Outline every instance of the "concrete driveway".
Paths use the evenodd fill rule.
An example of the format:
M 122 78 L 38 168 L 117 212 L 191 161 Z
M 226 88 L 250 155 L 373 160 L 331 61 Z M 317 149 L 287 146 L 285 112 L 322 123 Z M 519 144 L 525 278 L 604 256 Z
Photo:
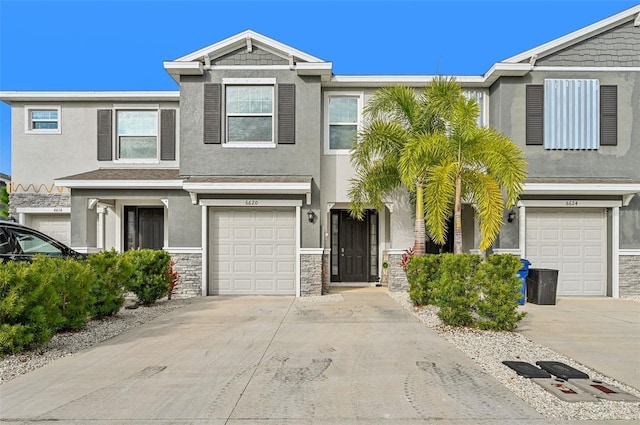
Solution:
M 543 418 L 450 344 L 437 336 L 382 292 L 357 292 L 325 297 L 328 301 L 316 303 L 290 297 L 213 297 L 173 312 L 73 357 L 65 358 L 0 386 L 2 423 L 110 424 L 389 424 L 547 424 Z

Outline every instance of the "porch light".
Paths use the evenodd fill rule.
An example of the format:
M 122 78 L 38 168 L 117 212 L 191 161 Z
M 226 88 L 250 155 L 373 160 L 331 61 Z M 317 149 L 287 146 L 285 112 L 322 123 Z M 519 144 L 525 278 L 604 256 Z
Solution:
M 509 223 L 513 222 L 515 220 L 516 214 L 513 210 L 509 210 L 511 211 L 508 213 L 507 219 Z
M 308 219 L 310 223 L 313 223 L 316 216 L 312 209 L 307 212 Z

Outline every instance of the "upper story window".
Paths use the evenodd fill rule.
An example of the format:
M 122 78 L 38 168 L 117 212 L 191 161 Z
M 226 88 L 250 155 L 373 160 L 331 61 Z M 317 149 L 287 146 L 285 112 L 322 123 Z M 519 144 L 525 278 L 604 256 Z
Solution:
M 325 92 L 325 153 L 347 153 L 352 149 L 362 122 L 362 114 L 363 94 L 350 92 Z
M 546 79 L 543 85 L 527 85 L 526 90 L 526 145 L 542 145 L 549 150 L 597 150 L 600 146 L 617 144 L 617 86 L 601 85 L 597 79 Z
M 116 127 L 117 135 L 117 159 L 157 159 L 158 153 L 158 111 L 140 111 L 118 110 Z
M 61 134 L 61 110 L 60 106 L 41 106 L 33 107 L 27 106 L 25 109 L 26 113 L 25 121 L 26 125 L 25 128 L 26 133 L 41 134 Z
M 203 144 L 221 144 L 225 147 L 256 148 L 274 148 L 280 144 L 294 145 L 296 141 L 296 86 L 292 83 L 277 83 L 276 78 L 223 78 L 221 83 L 205 83 L 203 89 Z
M 486 92 L 481 90 L 464 90 L 463 95 L 468 99 L 474 99 L 479 107 L 478 116 L 476 120 L 478 127 L 486 127 L 488 123 L 488 119 L 487 112 L 488 114 L 488 109 L 485 104 L 485 100 L 489 98 L 486 96 Z
M 227 143 L 260 143 L 264 142 L 273 143 L 274 139 L 274 90 L 273 86 L 244 85 L 232 86 L 226 86 L 226 115 Z
M 176 160 L 177 113 L 175 109 L 160 109 L 160 105 L 131 105 L 123 104 L 114 105 L 112 109 L 97 109 L 97 161 L 116 161 L 132 163 L 145 163 Z

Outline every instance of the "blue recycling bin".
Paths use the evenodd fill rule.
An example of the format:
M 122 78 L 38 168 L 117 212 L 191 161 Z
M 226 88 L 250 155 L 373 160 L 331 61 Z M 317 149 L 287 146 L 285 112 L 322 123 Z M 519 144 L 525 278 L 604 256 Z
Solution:
M 518 302 L 519 305 L 524 305 L 526 300 L 526 295 L 527 291 L 526 286 L 526 282 L 529 270 L 530 262 L 526 259 L 521 259 L 522 267 L 518 270 L 517 275 L 521 282 L 521 286 L 520 291 L 521 296 Z

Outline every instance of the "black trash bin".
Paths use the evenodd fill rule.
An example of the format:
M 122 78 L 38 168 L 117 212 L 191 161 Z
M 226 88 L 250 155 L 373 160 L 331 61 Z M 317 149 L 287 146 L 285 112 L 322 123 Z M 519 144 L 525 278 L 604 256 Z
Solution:
M 543 269 L 529 268 L 528 272 L 526 288 L 527 292 L 527 301 L 535 304 L 544 305 L 556 305 L 556 299 L 558 270 L 552 269 Z

